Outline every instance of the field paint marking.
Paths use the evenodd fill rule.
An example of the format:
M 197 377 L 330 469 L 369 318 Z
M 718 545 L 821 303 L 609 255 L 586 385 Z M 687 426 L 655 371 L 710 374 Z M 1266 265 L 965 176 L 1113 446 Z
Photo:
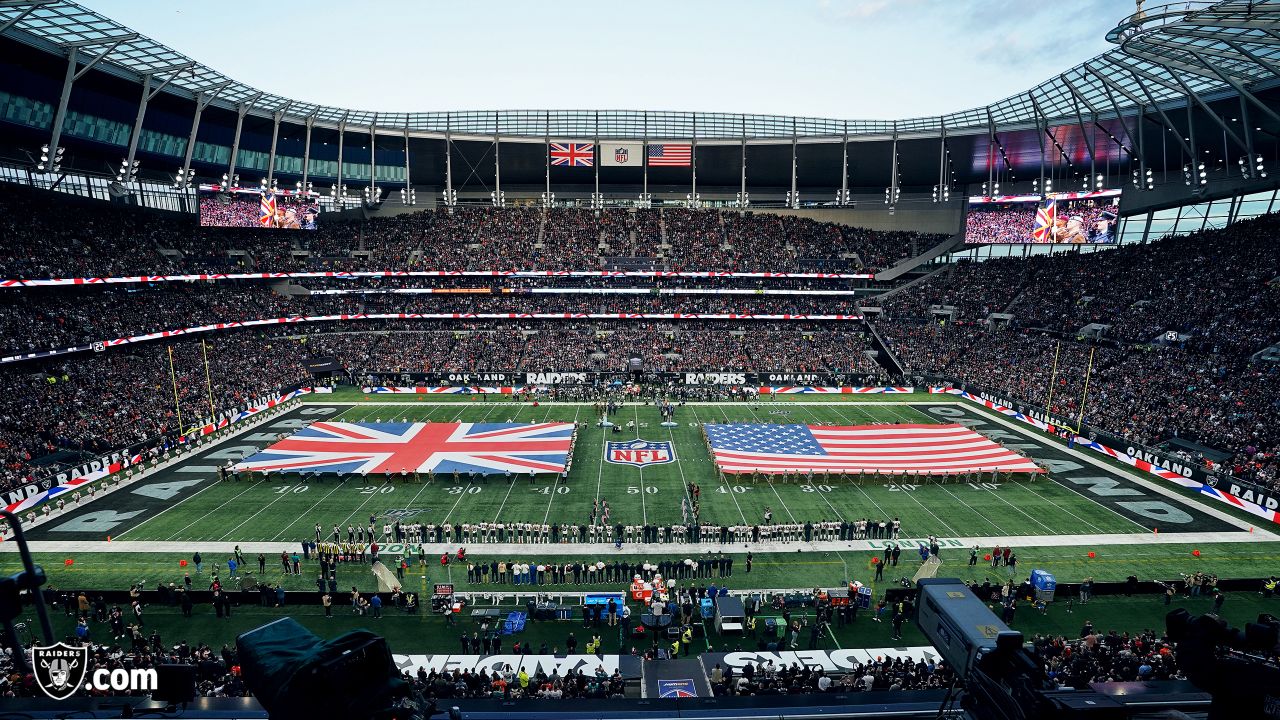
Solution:
M 122 537 L 126 534 L 135 530 L 144 525 L 148 522 L 173 509 L 202 493 L 209 488 L 219 485 L 220 481 L 212 480 L 207 486 L 169 506 L 152 516 L 112 537 Z M 238 437 L 245 432 L 259 427 L 265 423 L 265 419 L 263 422 L 246 426 L 241 431 L 234 433 L 214 442 L 206 451 L 212 450 L 223 443 Z M 143 477 L 139 478 L 138 483 L 152 476 L 156 473 L 152 473 Z M 299 408 L 294 409 L 282 414 L 281 418 L 290 414 Z M 188 528 L 197 520 L 178 531 L 180 532 Z M 199 460 L 194 457 L 189 459 L 191 461 Z M 219 508 L 226 504 L 225 502 L 217 507 Z M 168 539 L 177 539 L 175 535 Z
M 280 493 L 280 494 L 269 502 L 264 505 L 257 511 L 247 517 L 221 537 L 220 540 L 225 540 L 233 534 L 237 530 L 245 524 L 269 508 L 281 499 L 289 495 L 289 492 Z
M 781 495 L 778 495 L 778 488 L 774 487 L 772 481 L 768 486 L 773 492 L 773 497 L 778 498 L 778 505 L 781 505 L 783 510 L 786 510 L 788 518 L 790 518 L 793 524 L 796 520 L 796 516 L 787 505 L 787 501 L 783 500 Z M 725 423 L 733 423 L 728 415 L 728 411 L 721 404 L 721 415 L 723 415 Z M 747 410 L 755 419 L 755 412 L 749 405 Z
M 737 501 L 736 494 L 733 490 L 733 486 L 729 484 L 730 481 L 726 478 L 724 482 L 729 495 L 732 499 L 739 512 L 744 526 L 752 524 L 747 520 L 739 502 Z M 700 427 L 703 424 L 697 413 L 696 409 L 691 408 L 694 414 L 695 420 Z M 711 460 L 714 465 L 714 459 L 712 456 Z M 713 467 L 713 472 L 717 471 Z
M 340 484 L 323 497 L 316 501 L 304 511 L 299 519 L 307 517 L 317 509 L 329 496 L 346 482 L 346 478 L 342 478 L 339 483 Z M 438 408 L 432 408 L 420 421 L 425 422 L 435 413 Z M 295 520 L 286 527 L 276 538 L 278 538 L 293 527 L 298 521 L 298 520 Z M 415 496 L 415 501 L 418 496 Z M 363 415 L 361 419 L 365 418 Z M 425 483 L 423 487 L 425 488 Z M 354 421 L 358 422 L 359 420 Z
M 640 496 L 642 504 L 642 521 L 644 525 L 648 525 L 647 518 L 647 504 L 645 498 L 644 468 L 641 466 L 637 468 L 639 472 L 640 492 Z M 639 402 L 634 405 L 636 439 L 640 440 Z
M 834 506 L 826 496 L 826 493 L 819 491 L 815 488 L 815 491 L 832 512 L 835 513 L 835 517 L 838 519 L 842 517 L 842 513 Z M 753 418 L 758 422 L 760 421 L 754 410 L 749 408 Z M 775 495 L 778 495 L 776 488 L 774 488 Z M 792 516 L 793 522 L 795 522 L 794 516 Z M 784 504 L 784 510 L 786 507 L 785 502 Z M 791 514 L 788 508 L 788 514 Z M 772 488 L 773 483 L 770 483 Z
M 959 496 L 948 489 L 944 483 L 937 483 L 937 486 L 962 505 L 989 524 L 999 533 L 1004 534 L 1004 529 L 993 519 L 975 507 L 968 504 Z M 897 418 L 912 423 L 912 419 L 899 413 L 894 409 L 889 411 Z M 994 492 L 987 489 L 988 492 Z M 1099 529 L 1094 527 L 1095 530 Z
M 453 511 L 458 509 L 458 503 L 462 502 L 462 498 L 467 496 L 468 489 L 475 485 L 475 481 L 467 478 L 467 485 L 462 487 L 462 492 L 458 493 L 458 499 L 453 501 L 453 505 L 445 515 L 443 520 L 440 520 L 440 524 L 445 525 L 449 524 L 449 520 L 453 515 Z M 484 423 L 499 405 L 493 403 L 480 419 L 481 423 Z M 461 410 L 453 418 L 454 423 L 457 423 L 458 419 L 462 418 L 462 412 L 472 405 L 463 405 Z M 512 478 L 512 484 L 515 484 L 515 478 Z M 453 532 L 452 528 L 449 532 Z
M 954 535 L 958 534 L 954 528 L 943 520 L 931 510 L 917 499 L 908 491 L 903 491 L 901 494 L 905 495 L 914 502 L 922 509 L 946 528 Z M 838 410 L 836 412 L 849 423 L 850 419 Z M 883 519 L 888 520 L 891 516 L 886 515 Z
M 556 493 L 560 480 L 560 475 L 556 475 L 553 484 L 550 496 L 542 524 L 547 524 L 551 507 L 555 500 Z M 575 414 L 573 420 L 575 427 L 575 434 L 579 415 L 582 406 L 578 405 L 575 410 Z M 572 462 L 572 456 L 566 458 L 571 465 Z
M 519 477 L 513 473 L 507 492 L 495 515 L 494 524 L 498 523 L 506 503 L 519 479 Z M 551 412 L 551 408 L 548 407 L 546 412 L 543 418 L 540 422 L 545 424 Z
M 335 486 L 318 501 L 314 503 L 306 512 L 309 513 L 330 496 L 339 489 L 345 485 L 346 479 L 341 479 Z M 305 513 L 297 520 L 295 520 L 284 527 L 272 540 L 275 541 L 294 527 L 292 526 L 297 523 L 302 517 L 306 517 Z
M 131 533 L 135 530 L 139 528 L 162 515 L 178 506 L 196 496 L 210 488 L 219 486 L 226 483 L 219 482 L 219 480 L 213 480 L 209 483 L 209 487 L 203 488 L 200 489 L 200 492 L 192 493 L 192 495 L 187 497 L 180 501 L 176 502 L 162 510 L 153 515 L 130 528 L 121 533 L 116 536 L 110 536 L 116 538 L 123 538 L 126 534 Z M 179 533 L 194 525 L 199 521 L 204 520 L 208 516 L 221 509 L 225 505 L 229 502 L 231 502 L 240 496 L 263 483 L 267 482 L 264 478 L 255 483 L 251 483 L 248 487 L 243 489 L 236 497 L 231 497 L 226 500 L 222 502 L 216 507 L 198 518 L 188 523 L 178 530 L 178 532 L 165 539 L 183 539 L 178 537 L 178 533 Z
M 682 491 L 687 501 L 692 521 L 697 522 L 696 518 L 692 517 L 693 500 L 689 490 L 689 484 L 683 470 L 683 460 L 677 459 L 676 464 L 681 480 Z M 673 453 L 676 443 L 673 427 L 667 427 L 667 429 Z M 684 521 L 682 512 L 682 523 Z M 661 411 L 659 414 L 661 418 Z
M 1237 518 L 1195 498 L 1183 496 L 1168 487 L 1132 471 L 1122 464 L 1111 465 L 1101 458 L 1074 448 L 1067 447 L 1066 443 L 1046 435 L 1032 435 L 1022 429 L 1028 426 L 1017 424 L 1003 416 L 971 403 L 965 403 L 959 407 L 975 411 L 982 417 L 1002 425 L 1043 446 L 1057 449 L 1076 459 L 1112 473 L 1120 474 L 1145 488 L 1231 525 L 1242 531 L 1252 527 L 1255 535 L 1261 535 L 1261 539 L 1277 541 L 1280 537 L 1264 529 L 1263 522 Z M 1076 488 L 1067 488 L 1080 494 Z

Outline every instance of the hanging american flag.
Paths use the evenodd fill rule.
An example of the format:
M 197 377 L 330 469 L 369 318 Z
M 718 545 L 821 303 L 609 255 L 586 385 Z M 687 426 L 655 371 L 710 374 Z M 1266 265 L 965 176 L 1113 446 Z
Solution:
M 276 200 L 273 192 L 267 189 L 263 189 L 260 198 L 260 211 L 259 224 L 265 227 L 269 227 L 273 224 L 276 212 Z
M 692 155 L 691 144 L 648 144 L 647 149 L 648 166 L 659 167 L 665 166 L 674 167 L 690 167 L 692 162 Z
M 964 472 L 998 470 L 1029 473 L 1044 472 L 1034 462 L 961 425 L 906 424 L 902 425 L 834 426 L 787 424 L 706 424 L 704 428 L 717 466 L 724 473 L 753 473 L 809 472 L 820 473 L 954 474 Z
M 575 427 L 574 423 L 494 424 L 466 423 L 353 423 L 320 421 L 239 462 L 235 467 L 241 471 L 355 474 L 374 474 L 414 472 L 501 474 L 560 473 L 568 467 Z
M 594 143 L 559 143 L 551 142 L 550 147 L 550 162 L 552 166 L 579 167 L 594 167 Z
M 1045 198 L 1037 210 L 1032 235 L 1033 242 L 1040 243 L 1052 242 L 1053 227 L 1056 219 L 1056 201 L 1052 198 Z

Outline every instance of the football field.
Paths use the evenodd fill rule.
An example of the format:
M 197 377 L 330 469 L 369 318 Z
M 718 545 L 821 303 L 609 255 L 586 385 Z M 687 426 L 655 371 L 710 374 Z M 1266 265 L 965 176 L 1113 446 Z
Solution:
M 1125 479 L 1109 475 L 1103 492 L 1098 492 L 1100 468 L 1060 459 L 1048 441 L 1012 436 L 1025 453 L 1059 471 L 1033 481 L 908 483 L 829 478 L 807 483 L 754 482 L 748 475 L 722 481 L 715 471 L 700 427 L 707 422 L 782 423 L 854 425 L 881 422 L 927 423 L 981 418 L 976 411 L 950 404 L 906 403 L 713 403 L 678 407 L 675 427 L 662 427 L 658 410 L 650 404 L 628 404 L 611 418 L 617 424 L 635 423 L 619 433 L 600 427 L 592 404 L 498 402 L 310 404 L 281 417 L 332 420 L 355 422 L 404 421 L 515 423 L 565 421 L 579 424 L 572 466 L 566 482 L 552 476 L 470 479 L 438 474 L 431 483 L 382 476 L 340 480 L 335 476 L 301 482 L 296 474 L 218 483 L 215 468 L 268 444 L 282 431 L 245 433 L 176 467 L 153 474 L 140 487 L 124 488 L 33 529 L 32 537 L 43 540 L 101 540 L 110 534 L 115 541 L 286 542 L 291 547 L 313 535 L 317 522 L 328 539 L 333 526 L 363 525 L 373 516 L 378 526 L 393 519 L 425 523 L 586 523 L 597 498 L 612 507 L 611 523 L 671 525 L 682 522 L 681 501 L 689 498 L 689 482 L 701 485 L 701 522 L 720 525 L 756 525 L 770 509 L 775 522 L 901 518 L 904 537 L 994 537 L 1149 533 L 1163 523 L 1165 531 L 1230 531 L 1239 529 L 1187 503 L 1152 515 L 1150 501 L 1126 501 L 1130 495 L 1148 497 L 1149 491 L 1115 489 Z M 641 467 L 608 462 L 605 442 L 631 439 L 671 442 L 674 461 Z M 1088 473 L 1082 482 L 1074 480 L 1068 466 Z

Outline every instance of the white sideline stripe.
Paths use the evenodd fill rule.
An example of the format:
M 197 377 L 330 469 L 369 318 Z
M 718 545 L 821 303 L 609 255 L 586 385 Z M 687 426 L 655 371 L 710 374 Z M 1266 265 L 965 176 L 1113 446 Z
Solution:
M 833 552 L 854 551 L 881 552 L 887 540 L 856 540 L 852 541 L 770 542 L 720 545 L 716 543 L 625 544 L 618 551 L 609 543 L 572 543 L 552 545 L 540 544 L 498 543 L 469 546 L 473 554 L 486 556 L 497 555 L 525 556 L 536 554 L 597 557 L 605 560 L 610 555 L 643 556 L 695 556 L 712 549 L 732 553 L 760 553 Z M 966 548 L 976 545 L 983 550 L 997 545 L 1017 548 L 1084 546 L 1088 547 L 1127 546 L 1136 551 L 1135 545 L 1157 545 L 1223 543 L 1252 544 L 1271 541 L 1273 537 L 1255 532 L 1153 533 L 998 536 L 943 538 L 960 542 L 963 547 L 943 546 L 943 560 L 963 558 L 967 562 Z M 168 541 L 29 541 L 32 553 L 88 552 L 176 554 L 184 557 L 198 550 L 204 553 L 229 552 L 237 543 L 244 552 L 276 553 L 283 549 L 293 552 L 298 542 L 236 542 L 232 540 L 215 542 Z M 457 543 L 425 544 L 427 556 L 456 551 Z M 15 542 L 0 543 L 0 553 L 18 552 Z M 905 546 L 922 540 L 904 539 L 897 542 Z

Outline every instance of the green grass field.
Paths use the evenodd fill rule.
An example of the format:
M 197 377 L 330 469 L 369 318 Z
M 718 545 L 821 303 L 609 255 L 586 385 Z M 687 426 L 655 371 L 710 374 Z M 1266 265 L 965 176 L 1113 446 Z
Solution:
M 776 422 L 857 424 L 899 421 L 917 423 L 932 421 L 914 408 L 894 405 L 765 405 L 727 404 L 680 409 L 678 428 L 662 428 L 656 408 L 633 404 L 612 419 L 620 424 L 632 420 L 638 427 L 630 433 L 608 433 L 596 426 L 591 405 L 532 405 L 501 402 L 420 406 L 373 404 L 350 407 L 328 418 L 354 422 L 396 419 L 475 422 L 574 421 L 582 423 L 568 483 L 545 477 L 532 484 L 522 477 L 510 484 L 499 478 L 455 484 L 450 476 L 438 476 L 433 484 L 381 479 L 292 483 L 289 477 L 215 484 L 174 508 L 117 535 L 117 540 L 295 541 L 314 536 L 314 525 L 320 522 L 327 536 L 332 526 L 366 523 L 369 517 L 413 511 L 410 521 L 428 523 L 528 522 L 585 523 L 597 498 L 607 500 L 613 509 L 613 523 L 670 525 L 681 521 L 681 502 L 691 481 L 702 485 L 701 520 L 719 525 L 756 524 L 771 507 L 775 522 L 802 522 L 838 518 L 901 518 L 905 535 L 986 536 L 1143 532 L 1145 528 L 1050 481 L 937 485 L 829 483 L 801 484 L 753 484 L 749 477 L 729 483 L 718 482 L 699 425 L 705 422 Z M 678 462 L 642 468 L 604 463 L 603 442 L 634 437 L 673 441 Z

